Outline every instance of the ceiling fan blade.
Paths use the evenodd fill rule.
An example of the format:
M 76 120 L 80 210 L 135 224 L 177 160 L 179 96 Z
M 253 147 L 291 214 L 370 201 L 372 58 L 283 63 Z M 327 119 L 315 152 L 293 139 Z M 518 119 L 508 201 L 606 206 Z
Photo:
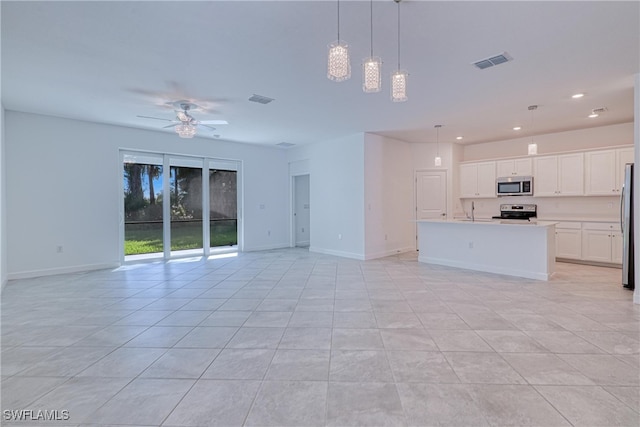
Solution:
M 174 127 L 180 123 L 176 123 L 162 127 L 165 128 L 169 128 Z
M 146 116 L 138 115 L 135 117 L 141 118 L 152 119 L 156 120 L 169 121 L 174 121 L 170 119 L 169 119 Z
M 199 124 L 208 125 L 225 125 L 229 123 L 225 120 L 201 120 L 203 121 L 198 121 Z
M 200 123 L 199 122 L 199 126 L 205 127 L 211 130 L 216 130 L 216 128 L 211 126 Z

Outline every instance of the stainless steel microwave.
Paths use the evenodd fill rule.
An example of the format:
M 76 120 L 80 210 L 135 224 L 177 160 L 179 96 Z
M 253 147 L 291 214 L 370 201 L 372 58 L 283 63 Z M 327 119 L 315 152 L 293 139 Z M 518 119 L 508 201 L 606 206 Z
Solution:
M 533 196 L 533 176 L 514 176 L 512 177 L 499 177 L 496 181 L 496 196 Z

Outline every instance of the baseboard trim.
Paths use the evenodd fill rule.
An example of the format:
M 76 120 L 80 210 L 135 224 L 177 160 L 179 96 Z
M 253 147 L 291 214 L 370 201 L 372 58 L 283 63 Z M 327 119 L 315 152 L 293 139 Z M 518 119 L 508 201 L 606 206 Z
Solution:
M 360 260 L 365 260 L 364 255 L 349 252 L 326 249 L 313 247 L 309 247 L 309 251 L 312 252 L 341 257 Z
M 622 269 L 622 265 L 615 263 L 600 262 L 594 261 L 589 261 L 574 259 L 556 257 L 556 261 L 559 262 L 570 263 L 574 264 L 589 265 L 601 267 L 606 267 L 613 268 Z
M 113 263 L 94 264 L 55 268 L 38 270 L 26 271 L 8 274 L 8 280 L 16 280 L 64 274 L 69 274 L 114 268 L 120 267 L 120 262 L 111 262 Z
M 290 248 L 289 244 L 285 243 L 280 243 L 282 244 L 267 245 L 263 246 L 249 247 L 247 249 L 246 245 L 241 252 L 248 252 L 261 251 L 268 250 L 281 249 Z
M 367 253 L 365 256 L 365 260 L 369 260 L 374 259 L 386 257 L 415 250 L 415 247 L 407 247 L 403 248 L 400 248 L 377 252 L 371 253 Z

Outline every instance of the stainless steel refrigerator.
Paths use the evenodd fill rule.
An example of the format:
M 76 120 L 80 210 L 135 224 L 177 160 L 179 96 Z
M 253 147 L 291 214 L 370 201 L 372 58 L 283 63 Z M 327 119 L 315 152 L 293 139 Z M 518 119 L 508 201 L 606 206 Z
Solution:
M 635 268 L 634 263 L 634 223 L 633 200 L 633 178 L 634 164 L 630 163 L 625 165 L 625 171 L 622 195 L 621 198 L 621 226 L 623 237 L 623 273 L 622 282 L 624 287 L 633 290 L 635 286 L 634 281 Z

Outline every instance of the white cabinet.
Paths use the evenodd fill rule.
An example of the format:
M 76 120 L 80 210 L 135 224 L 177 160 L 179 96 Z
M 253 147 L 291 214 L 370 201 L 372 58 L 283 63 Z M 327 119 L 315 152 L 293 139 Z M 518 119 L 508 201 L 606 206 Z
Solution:
M 625 165 L 628 163 L 634 163 L 634 150 L 633 146 L 628 148 L 618 149 L 616 151 L 616 187 L 619 191 L 617 192 L 620 193 L 623 185 L 625 169 Z
M 633 162 L 634 150 L 631 148 L 616 149 L 588 152 L 585 153 L 585 195 L 604 195 L 609 196 L 620 195 L 624 177 L 624 164 Z
M 612 223 L 583 223 L 582 238 L 582 260 L 610 263 L 622 263 L 622 242 L 620 229 L 618 224 Z
M 460 165 L 460 198 L 479 198 L 496 197 L 495 183 L 496 175 L 496 162 L 481 162 L 479 163 L 472 163 Z
M 534 196 L 575 196 L 584 194 L 584 158 L 583 153 L 572 153 L 563 155 L 539 157 L 534 159 Z
M 532 176 L 532 162 L 531 158 L 521 158 L 519 159 L 502 160 L 496 162 L 497 177 L 518 176 Z
M 556 236 L 556 258 L 573 259 L 582 259 L 582 227 L 580 222 L 562 222 L 557 224 L 555 228 Z
M 612 263 L 623 264 L 623 234 L 619 231 L 612 231 Z

